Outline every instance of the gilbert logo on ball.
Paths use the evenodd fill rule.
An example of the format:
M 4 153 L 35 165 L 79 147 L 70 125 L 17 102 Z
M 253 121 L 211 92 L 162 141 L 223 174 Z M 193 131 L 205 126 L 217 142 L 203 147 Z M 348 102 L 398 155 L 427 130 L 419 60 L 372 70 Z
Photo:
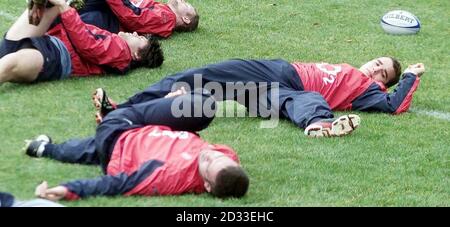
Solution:
M 401 10 L 395 10 L 387 13 L 382 17 L 380 23 L 383 29 L 387 33 L 397 35 L 409 35 L 418 33 L 420 29 L 421 25 L 419 19 L 413 14 L 407 11 Z

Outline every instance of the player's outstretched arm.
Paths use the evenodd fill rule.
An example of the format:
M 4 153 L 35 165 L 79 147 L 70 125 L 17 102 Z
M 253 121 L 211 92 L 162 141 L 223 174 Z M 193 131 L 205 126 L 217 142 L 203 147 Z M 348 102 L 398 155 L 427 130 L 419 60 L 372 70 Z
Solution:
M 425 67 L 423 63 L 418 63 L 409 66 L 404 72 L 402 78 L 392 93 L 386 93 L 380 89 L 378 85 L 371 85 L 365 93 L 360 96 L 352 102 L 353 107 L 352 108 L 353 110 L 366 111 L 376 111 L 394 114 L 399 114 L 408 111 L 412 101 L 413 95 L 417 88 L 420 82 L 420 78 L 425 71 Z
M 132 195 L 131 191 L 135 188 L 154 172 L 153 171 L 163 165 L 163 163 L 157 160 L 152 160 L 145 163 L 136 171 L 129 174 L 125 173 L 121 173 L 113 176 L 111 175 L 105 175 L 90 179 L 75 180 L 49 189 L 47 184 L 45 181 L 37 187 L 35 193 L 37 197 L 43 198 L 54 201 L 63 199 L 66 200 L 76 200 L 81 198 L 85 198 L 93 196 L 111 196 L 127 194 L 128 195 Z

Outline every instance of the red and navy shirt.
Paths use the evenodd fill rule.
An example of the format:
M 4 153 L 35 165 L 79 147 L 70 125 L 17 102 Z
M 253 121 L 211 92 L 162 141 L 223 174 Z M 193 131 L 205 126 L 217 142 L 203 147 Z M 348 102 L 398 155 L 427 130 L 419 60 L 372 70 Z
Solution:
M 119 20 L 122 28 L 127 31 L 133 32 L 137 32 L 141 34 L 152 34 L 167 38 L 172 34 L 176 24 L 176 14 L 170 9 L 168 5 L 150 0 L 106 0 L 112 10 Z
M 88 25 L 81 21 L 80 17 L 74 8 L 72 8 L 60 14 L 61 22 L 47 32 L 47 35 L 56 37 L 64 43 L 70 54 L 72 65 L 72 74 L 75 76 L 86 76 L 95 75 L 113 72 L 122 74 L 127 71 L 132 60 L 130 48 L 126 42 L 117 35 L 101 29 L 92 25 Z
M 238 162 L 238 158 L 235 152 L 229 147 L 222 145 L 211 145 L 203 140 L 197 135 L 191 132 L 179 131 L 172 131 L 169 127 L 163 126 L 147 126 L 140 128 L 132 129 L 121 134 L 114 146 L 110 161 L 107 167 L 107 175 L 98 178 L 87 180 L 79 180 L 70 182 L 63 185 L 69 189 L 69 192 L 65 199 L 74 199 L 96 195 L 142 195 L 146 196 L 167 195 L 177 195 L 185 193 L 200 193 L 205 192 L 204 182 L 199 173 L 198 164 L 198 159 L 200 152 L 208 146 L 212 146 L 213 149 L 223 153 Z
M 347 64 L 309 63 L 302 63 L 296 62 L 292 64 L 299 76 L 303 85 L 305 91 L 312 91 L 320 93 L 333 110 L 350 110 L 373 111 L 378 111 L 397 114 L 407 111 L 411 103 L 413 94 L 416 90 L 420 81 L 420 78 L 411 73 L 405 74 L 394 91 L 389 94 L 384 85 L 366 76 L 357 69 Z

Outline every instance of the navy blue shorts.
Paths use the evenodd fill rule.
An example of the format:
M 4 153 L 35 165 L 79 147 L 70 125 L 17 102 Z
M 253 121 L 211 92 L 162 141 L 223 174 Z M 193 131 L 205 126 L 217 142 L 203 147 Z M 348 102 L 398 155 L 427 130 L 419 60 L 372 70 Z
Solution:
M 112 33 L 117 33 L 120 31 L 120 27 L 119 20 L 110 8 L 106 1 L 107 0 L 84 0 L 84 7 L 77 11 L 78 12 L 82 21 L 87 24 L 93 25 L 104 30 L 106 30 Z M 61 18 L 58 16 L 52 24 L 50 29 L 57 25 L 57 24 L 61 23 Z
M 83 22 L 87 23 L 108 31 L 112 33 L 118 33 L 120 30 L 119 20 L 110 8 L 106 1 L 107 0 L 84 0 L 84 7 L 78 11 L 81 18 Z
M 37 78 L 34 82 L 57 80 L 63 79 L 69 76 L 71 72 L 71 63 L 70 56 L 67 50 L 63 44 L 60 40 L 54 37 L 48 36 L 38 37 L 26 38 L 16 41 L 5 39 L 1 41 L 0 48 L 0 58 L 8 54 L 17 52 L 22 49 L 36 49 L 43 55 L 44 59 L 44 65 L 42 70 L 39 74 Z

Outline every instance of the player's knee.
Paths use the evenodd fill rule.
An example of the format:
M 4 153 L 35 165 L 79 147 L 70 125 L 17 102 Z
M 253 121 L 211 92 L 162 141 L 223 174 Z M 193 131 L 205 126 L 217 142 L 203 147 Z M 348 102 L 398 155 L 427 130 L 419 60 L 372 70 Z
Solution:
M 14 79 L 14 77 L 18 70 L 17 68 L 18 66 L 16 57 L 12 54 L 8 54 L 10 55 L 7 55 L 1 59 L 0 60 L 0 76 L 2 79 L 3 80 L 8 81 Z

